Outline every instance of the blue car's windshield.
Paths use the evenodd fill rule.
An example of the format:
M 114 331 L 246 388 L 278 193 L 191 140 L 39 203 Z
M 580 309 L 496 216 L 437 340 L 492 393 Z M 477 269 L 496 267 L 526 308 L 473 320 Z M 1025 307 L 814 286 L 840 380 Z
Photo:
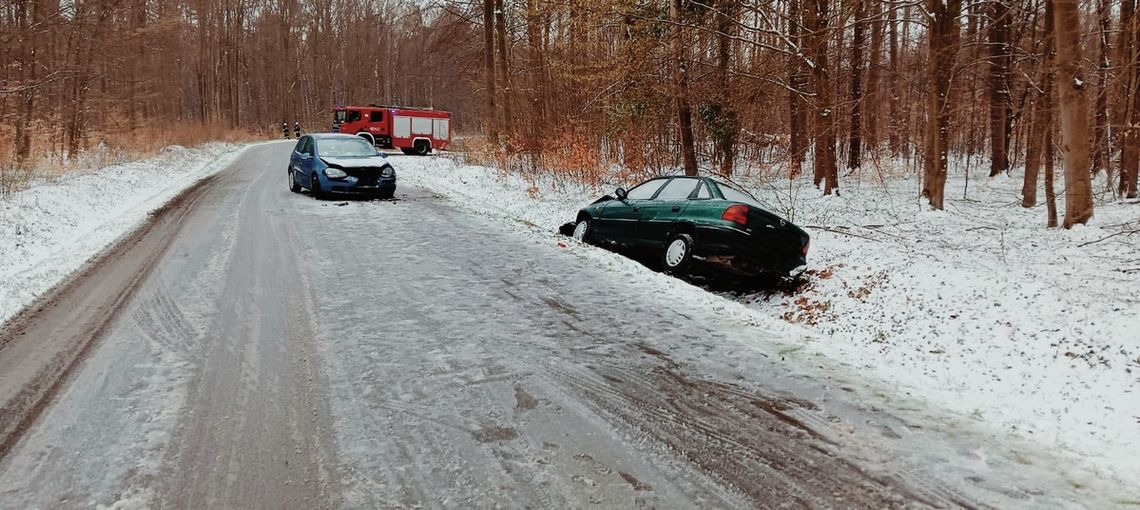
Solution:
M 317 141 L 318 150 L 319 155 L 323 157 L 357 157 L 376 156 L 377 152 L 369 142 L 362 138 L 349 139 L 326 139 Z

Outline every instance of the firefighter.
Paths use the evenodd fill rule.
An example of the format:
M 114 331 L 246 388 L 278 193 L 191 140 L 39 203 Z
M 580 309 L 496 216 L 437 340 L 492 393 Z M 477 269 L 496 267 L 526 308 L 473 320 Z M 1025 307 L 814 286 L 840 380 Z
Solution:
M 282 124 L 282 128 L 283 134 L 284 139 L 288 139 L 290 138 L 289 134 L 289 130 L 287 122 L 283 122 Z
M 299 139 L 301 136 L 301 129 L 298 121 L 295 121 L 294 126 L 294 130 L 296 138 Z

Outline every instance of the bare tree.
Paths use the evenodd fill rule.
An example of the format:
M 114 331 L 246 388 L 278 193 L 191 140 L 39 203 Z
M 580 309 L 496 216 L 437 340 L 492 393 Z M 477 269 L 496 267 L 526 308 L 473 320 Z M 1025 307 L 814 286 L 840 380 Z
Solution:
M 735 150 L 738 128 L 736 112 L 731 103 L 729 93 L 732 88 L 730 82 L 732 54 L 732 42 L 735 35 L 738 2 L 729 0 L 716 12 L 716 66 L 714 76 L 714 101 L 710 109 L 708 127 L 720 157 L 720 174 L 726 176 L 731 176 L 734 168 L 736 152 Z
M 483 40 L 486 94 L 486 109 L 484 117 L 485 128 L 492 143 L 498 144 L 498 128 L 497 124 L 498 113 L 496 109 L 496 81 L 495 60 L 494 17 L 495 0 L 483 0 Z
M 850 63 L 851 67 L 850 98 L 851 105 L 848 158 L 847 167 L 850 171 L 855 171 L 861 166 L 862 134 L 862 109 L 863 97 L 862 84 L 864 60 L 863 48 L 865 27 L 868 22 L 866 18 L 867 9 L 866 4 L 868 0 L 856 0 L 856 9 L 854 22 Z
M 835 122 L 832 87 L 832 78 L 829 74 L 828 65 L 829 13 L 827 0 L 809 0 L 806 14 L 807 44 L 811 61 L 810 65 L 815 87 L 815 96 L 811 101 L 814 114 L 812 119 L 814 148 L 814 181 L 817 187 L 822 181 L 824 194 L 832 194 L 838 187 L 838 176 L 835 145 L 836 141 Z
M 1057 228 L 1058 220 L 1054 179 L 1055 175 L 1054 166 L 1055 161 L 1054 138 L 1054 117 L 1053 113 L 1055 89 L 1054 61 L 1056 56 L 1056 48 L 1054 36 L 1054 4 L 1052 0 L 1045 0 L 1045 56 L 1043 66 L 1045 71 L 1043 83 L 1044 91 L 1042 95 L 1043 124 L 1044 140 L 1043 139 L 1045 170 L 1044 181 L 1047 212 L 1047 228 Z
M 1097 35 L 1098 56 L 1097 67 L 1097 92 L 1095 104 L 1095 120 L 1093 140 L 1093 158 L 1091 170 L 1094 176 L 1103 169 L 1106 173 L 1106 179 L 1110 189 L 1112 180 L 1110 162 L 1108 132 L 1108 79 L 1110 63 L 1108 49 L 1108 35 L 1110 31 L 1110 0 L 1097 0 L 1096 11 L 1099 28 Z
M 502 86 L 502 131 L 508 134 L 512 133 L 513 117 L 511 102 L 511 86 L 509 57 L 507 45 L 505 11 L 503 0 L 495 0 L 496 37 L 499 57 L 499 76 Z
M 674 93 L 678 122 L 678 126 L 683 166 L 685 175 L 697 175 L 697 165 L 693 137 L 691 105 L 690 101 L 685 51 L 686 46 L 684 25 L 681 20 L 682 0 L 671 0 L 670 7 L 670 16 L 673 26 Z
M 808 83 L 804 75 L 803 56 L 794 51 L 787 56 L 788 80 L 790 86 L 788 91 L 789 109 L 789 130 L 790 176 L 794 178 L 800 174 L 807 150 L 807 120 L 806 115 L 807 109 L 802 95 Z M 802 46 L 801 30 L 802 22 L 802 7 L 799 0 L 788 0 L 788 38 L 796 50 L 800 50 Z
M 931 88 L 927 100 L 927 122 L 924 163 L 924 173 L 922 195 L 929 200 L 931 207 L 941 210 L 944 206 L 944 191 L 946 183 L 950 134 L 950 94 L 953 72 L 960 36 L 958 17 L 961 11 L 962 0 L 928 0 L 927 9 L 930 17 L 928 33 L 929 54 L 927 58 L 928 80 Z
M 1122 89 L 1117 123 L 1120 127 L 1120 141 L 1121 153 L 1119 194 L 1134 199 L 1137 195 L 1137 182 L 1140 171 L 1140 16 L 1136 12 L 1136 0 L 1121 0 L 1120 14 L 1121 26 L 1120 37 Z
M 1009 78 L 1012 56 L 1010 41 L 1010 23 L 1011 15 L 1009 6 L 1005 0 L 990 0 L 988 13 L 989 29 L 988 29 L 990 100 L 991 167 L 990 176 L 995 176 L 1009 170 L 1010 116 L 1011 96 Z
M 1065 164 L 1065 216 L 1063 226 L 1069 229 L 1075 224 L 1085 224 L 1093 215 L 1090 168 L 1091 161 L 1088 113 L 1089 108 L 1088 95 L 1080 63 L 1081 25 L 1077 0 L 1051 0 L 1054 8 L 1054 38 L 1057 54 L 1057 78 L 1056 82 L 1061 118 L 1062 148 Z

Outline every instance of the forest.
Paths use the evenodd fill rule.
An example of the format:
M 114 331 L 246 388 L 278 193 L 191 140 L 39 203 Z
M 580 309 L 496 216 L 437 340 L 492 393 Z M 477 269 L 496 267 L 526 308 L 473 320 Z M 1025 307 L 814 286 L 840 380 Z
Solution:
M 745 164 L 779 168 L 788 179 L 807 171 L 823 194 L 841 193 L 846 180 L 917 176 L 931 208 L 943 209 L 947 175 L 979 167 L 977 179 L 1002 175 L 1023 179 L 1021 206 L 1047 205 L 1049 226 L 1086 223 L 1097 201 L 1136 198 L 1140 152 L 1137 129 L 1140 120 L 1140 21 L 1135 0 L 556 0 L 412 1 L 390 0 L 3 0 L 0 16 L 0 167 L 16 168 L 44 161 L 63 161 L 95 146 L 135 148 L 234 131 L 279 137 L 281 123 L 299 121 L 305 130 L 328 130 L 330 107 L 346 104 L 390 104 L 450 110 L 467 149 L 525 171 L 568 172 L 582 180 L 597 180 L 614 165 L 630 176 L 675 171 L 730 176 Z

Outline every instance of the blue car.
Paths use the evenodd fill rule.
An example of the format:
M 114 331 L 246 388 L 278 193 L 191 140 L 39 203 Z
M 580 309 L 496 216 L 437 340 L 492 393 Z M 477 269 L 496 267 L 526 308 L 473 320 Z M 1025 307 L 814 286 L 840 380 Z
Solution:
M 396 173 L 383 154 L 378 152 L 367 140 L 357 136 L 345 134 L 314 134 L 301 137 L 292 152 L 288 169 L 288 180 L 290 192 L 298 193 L 308 188 L 314 197 L 319 198 L 334 194 L 349 195 L 372 195 L 390 199 L 396 191 Z

